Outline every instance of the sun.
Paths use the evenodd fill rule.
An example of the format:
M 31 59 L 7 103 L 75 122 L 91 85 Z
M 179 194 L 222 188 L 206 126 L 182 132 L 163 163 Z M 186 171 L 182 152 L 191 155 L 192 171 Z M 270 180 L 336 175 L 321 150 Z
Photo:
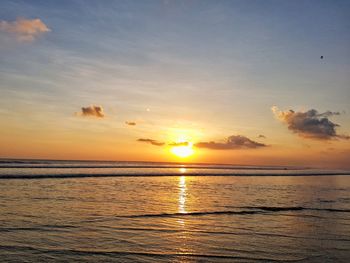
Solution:
M 183 158 L 189 157 L 190 156 L 194 154 L 194 149 L 192 148 L 192 144 L 189 143 L 188 145 L 184 146 L 175 146 L 170 149 L 171 153 L 172 153 L 178 157 Z
M 196 149 L 195 149 L 193 141 L 195 141 L 194 137 L 197 137 L 192 134 L 196 134 L 192 131 L 189 131 L 185 129 L 175 129 L 170 132 L 168 140 L 169 141 L 168 146 L 169 146 L 168 150 L 172 155 L 182 159 L 187 158 L 188 158 L 194 154 L 196 154 Z

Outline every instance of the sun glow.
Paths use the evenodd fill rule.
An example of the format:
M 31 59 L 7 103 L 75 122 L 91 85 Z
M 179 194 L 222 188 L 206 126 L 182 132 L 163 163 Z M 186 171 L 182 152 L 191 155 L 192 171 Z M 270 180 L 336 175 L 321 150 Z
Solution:
M 195 141 L 197 136 L 195 136 L 195 131 L 193 131 L 182 129 L 174 129 L 169 132 L 169 136 L 167 140 L 171 143 L 167 144 L 171 147 L 168 148 L 170 153 L 178 158 L 188 158 L 194 154 L 196 152 L 193 146 L 193 141 Z
M 176 146 L 172 147 L 170 151 L 175 155 L 179 157 L 184 158 L 188 157 L 194 154 L 194 150 L 191 143 L 187 144 L 189 145 Z

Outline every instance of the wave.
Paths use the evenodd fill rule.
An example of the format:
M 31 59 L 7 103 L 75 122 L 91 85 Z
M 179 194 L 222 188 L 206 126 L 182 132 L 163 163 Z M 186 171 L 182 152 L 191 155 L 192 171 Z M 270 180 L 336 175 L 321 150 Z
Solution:
M 125 231 L 142 232 L 147 231 L 145 232 L 170 233 L 181 233 L 185 232 L 190 233 L 199 233 L 219 235 L 230 235 L 243 236 L 241 235 L 253 236 L 251 235 L 257 236 L 278 237 L 292 239 L 306 239 L 315 240 L 313 239 L 328 241 L 339 241 L 350 242 L 350 240 L 345 234 L 343 239 L 343 237 L 331 238 L 307 236 L 301 236 L 286 234 L 280 234 L 268 232 L 255 232 L 233 231 L 221 231 L 199 230 L 187 229 L 187 230 L 172 228 L 156 228 L 130 227 L 126 227 L 108 226 L 108 229 L 112 230 Z M 25 231 L 32 232 L 30 231 L 38 232 L 63 232 L 70 231 L 73 229 L 79 229 L 79 226 L 69 225 L 43 225 L 35 227 L 0 227 L 0 232 L 10 232 Z
M 316 211 L 335 212 L 350 213 L 350 209 L 341 209 L 325 208 L 321 208 L 295 207 L 278 207 L 256 206 L 235 207 L 238 209 L 249 209 L 247 210 L 240 210 L 212 211 L 195 212 L 181 213 L 169 213 L 147 214 L 122 216 L 118 217 L 135 218 L 158 217 L 172 217 L 194 216 L 217 215 L 241 215 L 260 214 L 273 212 L 296 211 Z
M 71 225 L 41 225 L 43 226 L 31 227 L 0 227 L 0 232 L 5 232 L 24 231 L 46 232 L 59 231 L 67 231 L 71 229 L 78 228 L 77 226 Z
M 344 209 L 326 208 L 317 208 L 299 207 L 301 206 L 293 207 L 276 207 L 258 206 L 250 206 L 252 207 L 247 206 L 246 207 L 242 207 L 242 208 L 253 209 L 257 209 L 265 211 L 277 212 L 286 211 L 299 211 L 303 210 L 318 211 L 338 212 L 350 212 L 350 209 Z
M 336 238 L 328 238 L 316 236 L 315 237 L 311 236 L 298 236 L 294 235 L 280 234 L 268 232 L 251 232 L 233 231 L 235 232 L 229 231 L 218 231 L 202 230 L 196 229 L 198 230 L 189 229 L 185 230 L 181 229 L 169 228 L 153 228 L 131 227 L 109 227 L 108 228 L 113 230 L 124 231 L 142 231 L 153 232 L 182 233 L 199 233 L 219 235 L 233 235 L 240 236 L 245 235 L 250 236 L 254 235 L 259 236 L 278 237 L 296 239 L 324 240 L 327 241 L 341 241 L 350 242 L 350 238 L 339 238 L 339 236 Z M 343 236 L 347 237 L 346 235 Z
M 39 165 L 35 163 L 31 164 L 26 163 L 19 165 L 11 163 L 5 164 L 6 165 L 0 163 L 0 168 L 19 169 L 19 168 L 28 169 L 36 168 L 41 169 L 78 169 L 89 168 L 93 169 L 98 168 L 110 168 L 123 169 L 127 168 L 142 169 L 167 169 L 172 168 L 177 169 L 181 168 L 190 169 L 204 169 L 227 170 L 260 170 L 264 171 L 267 170 L 278 171 L 301 170 L 308 170 L 309 168 L 274 167 L 252 166 L 242 166 L 230 165 L 232 166 L 224 165 L 194 165 L 186 164 L 188 165 L 179 164 L 171 165 L 163 164 L 153 165 L 155 164 L 141 165 L 123 165 L 119 164 L 107 165 L 100 165 L 102 164 L 94 165 L 91 164 L 87 165 L 74 165 L 70 164 L 66 165 L 48 164 L 42 165 L 44 164 Z
M 323 172 L 298 172 L 278 173 L 274 172 L 258 173 L 246 173 L 237 171 L 227 172 L 203 172 L 199 171 L 193 172 L 189 171 L 184 173 L 180 172 L 169 172 L 155 171 L 148 173 L 133 171 L 127 172 L 119 171 L 115 173 L 70 173 L 48 174 L 27 174 L 22 171 L 17 174 L 0 174 L 0 180 L 11 179 L 49 179 L 90 178 L 113 177 L 144 177 L 177 176 L 277 176 L 322 176 L 345 175 L 350 175 L 350 172 L 340 172 L 342 171 L 330 172 L 325 171 Z
M 281 166 L 256 166 L 240 165 L 218 164 L 209 164 L 189 163 L 185 164 L 177 163 L 136 162 L 104 161 L 68 161 L 61 160 L 57 161 L 53 160 L 20 160 L 0 159 L 0 179 L 38 179 L 61 178 L 105 177 L 132 176 L 177 176 L 181 175 L 196 176 L 291 176 L 342 175 L 350 175 L 350 171 L 338 170 L 322 170 L 303 167 Z
M 134 215 L 124 216 L 120 216 L 118 217 L 135 218 L 154 217 L 165 217 L 192 216 L 214 215 L 227 214 L 227 215 L 234 214 L 242 215 L 249 214 L 255 214 L 258 212 L 254 211 L 208 211 L 204 212 L 199 212 L 179 213 L 168 213 L 150 214 Z
M 138 257 L 148 257 L 162 259 L 167 259 L 186 258 L 200 260 L 200 259 L 213 260 L 227 259 L 230 260 L 241 260 L 245 262 L 255 262 L 253 261 L 262 262 L 298 262 L 311 259 L 311 257 L 304 257 L 302 258 L 298 257 L 282 258 L 260 257 L 254 257 L 234 255 L 205 254 L 183 252 L 179 253 L 163 253 L 140 251 L 141 252 L 133 251 L 95 250 L 65 249 L 57 248 L 38 248 L 30 246 L 26 246 L 14 245 L 12 246 L 0 245 L 0 250 L 16 251 L 18 254 L 18 251 L 31 251 L 35 253 L 48 254 L 59 256 L 63 255 L 68 256 L 77 256 L 94 255 L 99 256 L 112 257 L 116 260 L 116 257 L 131 257 L 129 256 Z M 235 251 L 249 253 L 250 251 L 237 250 Z M 317 256 L 313 256 L 312 258 L 319 257 Z
M 202 166 L 193 165 L 189 166 L 185 165 L 29 165 L 0 165 L 0 168 L 25 168 L 29 169 L 33 168 L 44 169 L 62 169 L 85 168 L 130 168 L 151 169 L 174 168 L 197 169 L 215 169 L 236 170 L 293 170 L 306 170 L 301 168 L 295 168 L 273 167 L 255 167 L 233 166 Z

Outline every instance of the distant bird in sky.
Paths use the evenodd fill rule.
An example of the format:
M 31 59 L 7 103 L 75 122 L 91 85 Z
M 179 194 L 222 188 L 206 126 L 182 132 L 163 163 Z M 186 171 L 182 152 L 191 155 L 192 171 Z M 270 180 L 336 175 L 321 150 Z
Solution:
M 325 56 L 321 56 L 320 59 L 323 59 L 324 57 Z

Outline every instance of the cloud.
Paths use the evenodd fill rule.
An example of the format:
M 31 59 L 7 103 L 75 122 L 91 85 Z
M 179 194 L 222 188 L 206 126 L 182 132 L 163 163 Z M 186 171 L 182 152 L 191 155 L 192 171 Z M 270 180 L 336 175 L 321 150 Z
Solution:
M 307 138 L 315 139 L 326 140 L 337 138 L 344 139 L 349 139 L 350 137 L 345 135 L 338 135 L 335 128 L 340 126 L 327 118 L 337 115 L 341 115 L 339 112 L 335 112 L 327 111 L 323 113 L 318 113 L 318 111 L 314 109 L 309 110 L 305 112 L 296 112 L 292 110 L 284 111 L 280 111 L 275 105 L 271 109 L 274 114 L 279 120 L 287 125 L 288 129 L 302 137 Z
M 172 142 L 174 143 L 170 143 L 167 145 L 175 147 L 180 146 L 188 146 L 189 144 L 189 142 Z
M 135 126 L 136 124 L 136 122 L 132 122 L 126 121 L 125 124 L 131 126 Z
M 256 142 L 244 136 L 240 135 L 232 135 L 225 140 L 227 141 L 222 143 L 220 142 L 216 142 L 212 141 L 208 142 L 199 142 L 195 144 L 195 147 L 200 148 L 204 148 L 216 150 L 224 150 L 245 149 L 251 149 L 264 147 L 268 146 L 262 143 Z
M 103 118 L 105 115 L 102 107 L 100 106 L 91 105 L 91 106 L 81 108 L 81 112 L 78 114 L 81 116 L 88 117 L 92 116 L 91 117 Z
M 0 31 L 6 32 L 11 34 L 15 36 L 16 37 L 18 41 L 25 42 L 30 42 L 32 41 L 40 35 L 47 32 L 51 31 L 39 18 L 33 19 L 18 18 L 14 21 L 10 21 L 10 22 L 4 20 L 0 21 Z
M 260 138 L 265 139 L 266 137 L 266 136 L 261 134 L 257 136 L 259 137 L 257 138 Z
M 136 141 L 140 142 L 149 143 L 156 146 L 164 146 L 165 144 L 164 142 L 160 142 L 155 140 L 146 138 L 147 139 L 143 138 L 141 138 Z

